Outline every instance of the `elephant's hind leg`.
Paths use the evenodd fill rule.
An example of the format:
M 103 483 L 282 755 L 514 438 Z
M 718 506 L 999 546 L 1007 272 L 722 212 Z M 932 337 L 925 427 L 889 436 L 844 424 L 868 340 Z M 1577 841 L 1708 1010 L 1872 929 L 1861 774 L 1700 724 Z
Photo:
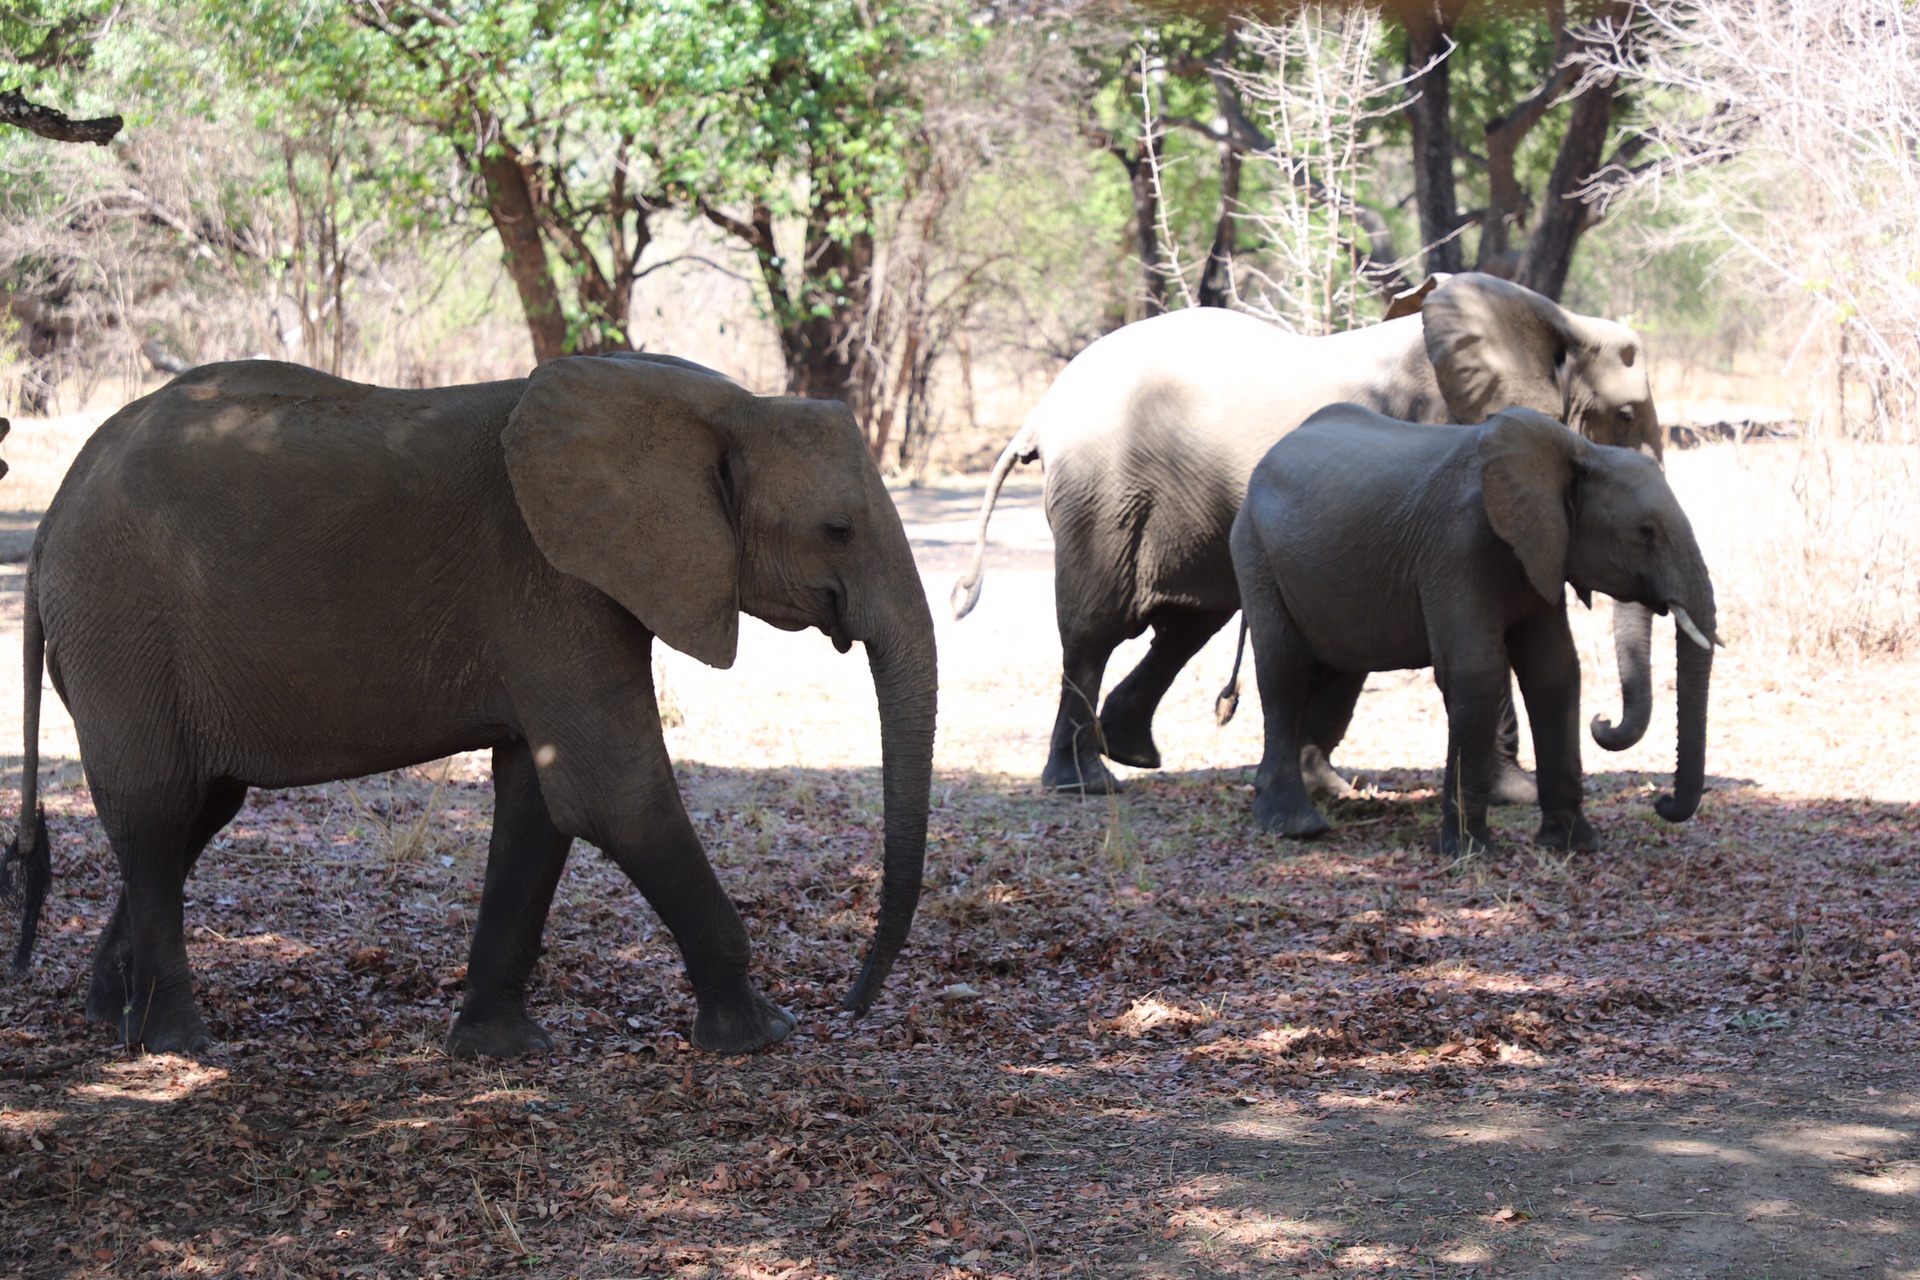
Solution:
M 1069 628 L 1062 625 L 1063 666 L 1060 702 L 1042 780 L 1044 789 L 1077 794 L 1110 794 L 1120 787 L 1102 760 L 1106 746 L 1096 711 L 1106 663 L 1125 633 L 1120 629 Z
M 1311 800 L 1300 768 L 1307 709 L 1315 688 L 1331 675 L 1312 656 L 1310 647 L 1289 615 L 1271 574 L 1250 564 L 1241 571 L 1242 588 L 1264 718 L 1264 753 L 1255 777 L 1254 816 L 1264 830 L 1305 839 L 1328 832 L 1330 825 Z
M 95 947 L 85 1015 L 89 1021 L 112 1027 L 126 1035 L 124 1022 L 131 1010 L 133 950 L 128 921 L 129 913 L 124 886 L 108 924 Z M 206 845 L 232 820 L 244 803 L 247 787 L 231 780 L 217 780 L 211 787 L 187 841 L 182 881 L 191 873 Z
M 1334 768 L 1329 758 L 1348 731 L 1367 673 L 1344 673 L 1321 668 L 1321 677 L 1308 704 L 1304 718 L 1301 757 L 1302 775 L 1310 793 L 1340 798 L 1353 793 L 1350 781 Z
M 527 983 L 540 954 L 544 928 L 573 838 L 555 828 L 541 793 L 531 750 L 524 741 L 516 740 L 493 750 L 495 809 L 483 895 L 471 949 L 463 1004 L 445 1046 L 455 1058 L 510 1058 L 554 1049 L 552 1037 L 531 1018 L 526 1009 Z
M 1233 610 L 1195 612 L 1166 612 L 1153 621 L 1154 636 L 1147 654 L 1108 696 L 1098 718 L 1108 757 L 1127 765 L 1145 768 L 1160 768 L 1161 757 L 1152 734 L 1152 721 L 1158 706 L 1178 674 L 1233 615 Z
M 1535 778 L 1519 765 L 1518 758 L 1520 735 L 1510 681 L 1502 689 L 1492 777 L 1491 804 L 1503 806 L 1533 805 L 1540 800 Z
M 188 783 L 142 788 L 131 795 L 110 785 L 94 787 L 96 803 L 122 872 L 122 897 L 97 948 L 87 1004 L 88 1019 L 114 1027 L 124 1043 L 154 1052 L 197 1053 L 212 1042 L 195 1002 L 184 942 L 183 899 L 185 879 L 204 847 L 237 813 L 246 795 L 246 786 L 228 779 L 198 786 Z

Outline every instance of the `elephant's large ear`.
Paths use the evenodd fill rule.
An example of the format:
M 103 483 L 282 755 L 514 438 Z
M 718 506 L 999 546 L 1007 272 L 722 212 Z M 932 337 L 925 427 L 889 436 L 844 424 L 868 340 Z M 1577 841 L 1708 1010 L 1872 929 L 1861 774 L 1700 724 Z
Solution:
M 501 436 L 514 497 L 537 546 L 555 567 L 606 592 L 670 646 L 723 669 L 734 661 L 738 634 L 738 535 L 727 469 L 728 435 L 721 424 L 752 396 L 727 379 L 664 362 L 578 357 L 546 362 L 534 371 Z
M 1388 321 L 1420 313 L 1425 299 L 1438 287 L 1452 277 L 1447 273 L 1436 273 L 1431 275 L 1419 285 L 1411 287 L 1400 293 L 1392 295 L 1382 321 Z
M 1549 604 L 1564 601 L 1564 585 L 1572 522 L 1570 494 L 1577 470 L 1592 446 L 1561 423 L 1537 413 L 1516 409 L 1497 413 L 1485 426 L 1478 448 L 1484 504 L 1493 531 L 1515 551 L 1532 585 Z
M 1423 301 L 1425 347 L 1453 421 L 1474 425 L 1511 404 L 1563 419 L 1565 414 L 1565 366 L 1570 338 L 1564 314 L 1554 302 L 1513 282 L 1480 273 L 1454 274 Z

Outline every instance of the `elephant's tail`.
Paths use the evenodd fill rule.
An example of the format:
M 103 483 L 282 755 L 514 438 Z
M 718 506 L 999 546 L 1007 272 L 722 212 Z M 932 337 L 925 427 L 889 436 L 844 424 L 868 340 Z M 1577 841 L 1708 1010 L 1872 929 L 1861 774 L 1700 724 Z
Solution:
M 19 938 L 11 966 L 17 975 L 27 969 L 37 937 L 40 915 L 51 882 L 51 857 L 43 810 L 38 797 L 38 742 L 45 649 L 43 625 L 37 607 L 36 575 L 30 565 L 26 586 L 23 623 L 23 769 L 19 831 L 0 856 L 0 903 L 19 912 Z
M 979 598 L 988 526 L 1000 489 L 1007 475 L 1015 464 L 1030 462 L 1038 456 L 1037 434 L 1031 421 L 1012 439 L 996 462 L 985 494 L 977 531 L 972 566 L 955 583 L 951 593 L 950 602 L 955 619 L 963 618 L 972 610 Z
M 1237 711 L 1240 693 L 1240 672 L 1248 630 L 1246 616 L 1242 610 L 1241 623 L 1236 641 L 1235 658 L 1229 679 L 1216 701 L 1216 718 L 1218 726 L 1224 726 L 1232 720 Z

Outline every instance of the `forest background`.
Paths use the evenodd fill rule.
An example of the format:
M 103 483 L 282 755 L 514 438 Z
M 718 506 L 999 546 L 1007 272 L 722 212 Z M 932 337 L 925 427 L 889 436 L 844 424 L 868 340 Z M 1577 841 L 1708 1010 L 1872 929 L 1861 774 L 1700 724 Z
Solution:
M 116 112 L 125 124 L 104 146 L 54 145 L 19 128 L 0 133 L 0 398 L 27 415 L 113 405 L 191 364 L 262 354 L 396 386 L 510 377 L 555 354 L 641 348 L 703 359 L 761 389 L 833 396 L 853 404 L 884 467 L 976 466 L 1065 361 L 1103 331 L 1171 306 L 1237 304 L 1309 333 L 1369 323 L 1426 272 L 1476 269 L 1514 277 L 1576 309 L 1623 319 L 1644 331 L 1665 383 L 1690 387 L 1690 418 L 1790 416 L 1828 433 L 1911 439 L 1920 326 L 1920 250 L 1898 214 L 1918 197 L 1911 14 L 1884 0 L 1710 6 L 1682 1 L 1279 6 L 1253 15 L 1078 1 L 965 5 L 949 0 L 709 0 L 486 3 L 30 0 L 0 9 L 0 80 L 23 99 L 79 116 Z

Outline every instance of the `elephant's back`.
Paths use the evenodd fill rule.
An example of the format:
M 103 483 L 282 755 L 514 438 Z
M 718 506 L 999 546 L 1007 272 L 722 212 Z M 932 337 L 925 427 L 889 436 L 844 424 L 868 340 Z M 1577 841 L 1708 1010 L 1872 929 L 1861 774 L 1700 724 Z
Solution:
M 478 594 L 461 586 L 484 578 L 510 540 L 527 536 L 515 518 L 498 440 L 519 383 L 413 392 L 366 387 L 286 364 L 245 362 L 195 371 L 110 418 L 82 450 L 43 521 L 31 565 L 50 653 L 76 717 L 106 723 L 128 702 L 166 701 L 174 721 L 224 757 L 279 723 L 310 723 L 319 738 L 339 702 L 393 706 L 418 669 L 471 642 Z M 392 631 L 398 618 L 421 640 L 411 651 L 395 651 L 386 666 L 337 679 L 341 657 Z
M 1421 567 L 1431 560 L 1454 561 L 1460 530 L 1448 522 L 1460 501 L 1433 501 L 1435 492 L 1458 493 L 1461 462 L 1474 454 L 1475 428 L 1394 421 L 1350 403 L 1325 409 L 1272 447 L 1253 472 L 1241 518 L 1256 536 L 1259 554 L 1297 626 L 1318 659 L 1340 670 L 1371 671 L 1427 666 L 1430 660 Z
M 1028 421 L 1047 473 L 1047 509 L 1064 567 L 1062 587 L 1088 596 L 1115 595 L 1112 608 L 1138 618 L 1161 606 L 1232 610 L 1238 601 L 1227 536 L 1254 467 L 1271 446 L 1324 404 L 1347 399 L 1388 405 L 1410 355 L 1422 351 L 1418 318 L 1384 324 L 1342 335 L 1304 338 L 1247 314 L 1217 308 L 1184 309 L 1121 328 L 1088 347 L 1063 371 Z M 1078 575 L 1088 581 L 1066 587 L 1065 578 Z
M 431 477 L 438 483 L 484 445 L 495 442 L 523 382 L 413 391 L 394 390 L 350 382 L 305 367 L 270 361 L 241 361 L 201 367 L 127 406 L 107 420 L 84 445 L 49 509 L 44 526 L 55 533 L 86 515 L 122 510 L 147 520 L 169 511 L 191 511 L 197 520 L 286 516 L 286 499 L 297 497 L 311 507 L 382 500 L 392 490 Z

